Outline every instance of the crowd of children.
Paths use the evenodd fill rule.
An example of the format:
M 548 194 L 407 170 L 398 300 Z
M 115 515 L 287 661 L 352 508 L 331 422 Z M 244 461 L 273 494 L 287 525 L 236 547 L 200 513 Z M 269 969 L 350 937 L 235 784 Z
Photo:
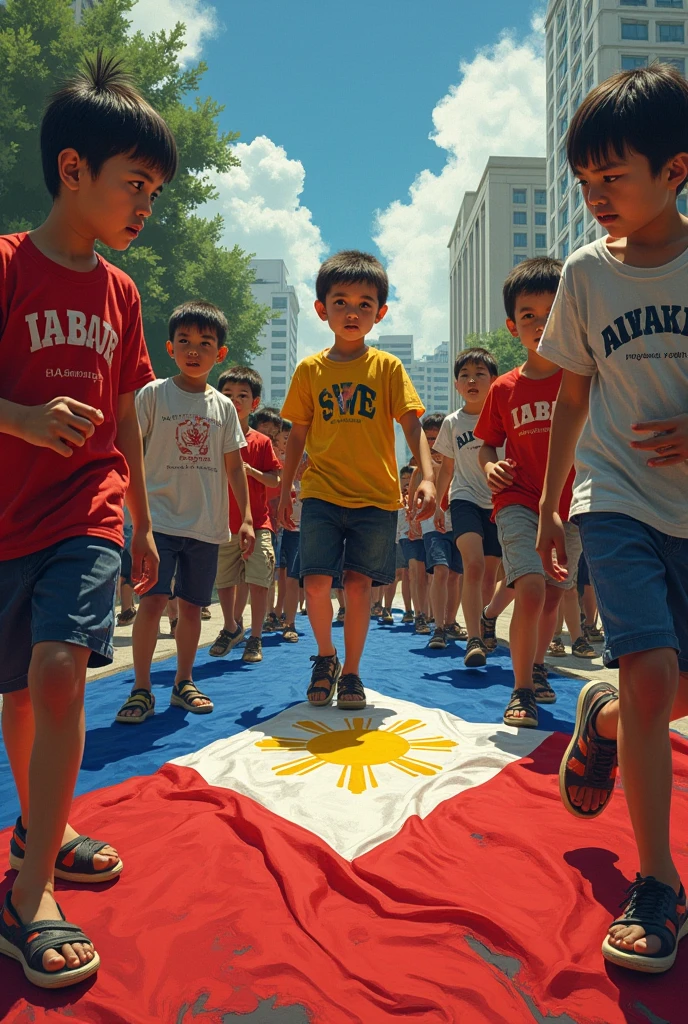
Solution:
M 138 292 L 128 277 L 94 252 L 96 239 L 121 252 L 138 236 L 177 164 L 176 143 L 163 119 L 137 94 L 116 63 L 101 56 L 50 101 L 40 132 L 44 173 L 54 204 L 41 228 L 0 238 L 0 336 L 5 368 L 0 387 L 0 467 L 18 485 L 0 498 L 0 651 L 3 735 L 21 806 L 10 844 L 10 864 L 18 873 L 0 914 L 0 952 L 19 961 L 28 980 L 47 988 L 74 984 L 97 971 L 100 959 L 89 937 L 65 920 L 53 897 L 54 877 L 102 883 L 123 871 L 118 850 L 78 834 L 67 821 L 83 747 L 86 668 L 111 663 L 116 580 L 122 580 L 121 625 L 133 623 L 134 688 L 115 716 L 118 724 L 143 724 L 155 711 L 149 670 L 167 601 L 175 600 L 177 669 L 169 701 L 190 714 L 211 714 L 213 703 L 192 681 L 202 622 L 216 586 L 224 622 L 209 654 L 222 658 L 244 641 L 243 661 L 261 662 L 263 629 L 280 630 L 286 642 L 297 643 L 296 612 L 303 599 L 317 645 L 306 696 L 312 706 L 366 707 L 361 665 L 372 612 L 388 624 L 399 584 L 407 623 L 437 650 L 464 639 L 463 665 L 481 668 L 496 646 L 496 620 L 513 599 L 509 641 L 515 682 L 502 719 L 513 728 L 537 728 L 539 705 L 556 702 L 544 657 L 560 654 L 562 621 L 568 622 L 574 656 L 588 658 L 603 640 L 605 665 L 619 667 L 620 691 L 606 683 L 588 683 L 579 694 L 575 731 L 559 772 L 563 805 L 583 820 L 605 811 L 620 763 L 641 866 L 623 913 L 610 927 L 602 946 L 605 958 L 632 969 L 657 973 L 671 966 L 688 924 L 685 895 L 668 846 L 671 781 L 670 719 L 688 714 L 688 378 L 686 310 L 682 296 L 688 270 L 688 223 L 677 211 L 676 196 L 688 179 L 688 85 L 675 69 L 660 67 L 619 74 L 592 91 L 576 112 L 568 132 L 568 159 L 590 209 L 609 236 L 581 248 L 566 263 L 539 257 L 516 265 L 503 286 L 507 328 L 524 345 L 524 364 L 501 375 L 493 354 L 480 347 L 461 352 L 453 370 L 462 408 L 447 416 L 426 412 L 400 360 L 365 341 L 387 312 L 388 279 L 378 259 L 357 251 L 342 251 L 322 264 L 316 282 L 316 312 L 333 334 L 332 345 L 298 363 L 282 410 L 261 408 L 262 381 L 254 369 L 235 365 L 209 386 L 212 369 L 225 360 L 228 325 L 220 308 L 198 299 L 172 312 L 167 350 L 177 369 L 173 377 L 155 380 L 145 348 Z M 393 423 L 402 427 L 413 459 L 398 471 Z M 332 641 L 333 589 L 343 624 L 342 658 Z M 597 601 L 605 633 L 596 628 Z

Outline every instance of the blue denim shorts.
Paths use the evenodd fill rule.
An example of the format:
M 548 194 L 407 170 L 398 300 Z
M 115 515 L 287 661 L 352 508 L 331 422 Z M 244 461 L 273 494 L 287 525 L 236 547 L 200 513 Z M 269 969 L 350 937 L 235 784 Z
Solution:
M 285 530 L 282 535 L 281 546 L 282 564 L 287 570 L 287 578 L 300 579 L 300 531 Z
M 403 552 L 406 558 L 407 563 L 413 560 L 421 562 L 425 564 L 426 560 L 426 552 L 424 543 L 422 538 L 411 540 L 407 538 L 401 538 L 400 543 Z
M 116 587 L 121 565 L 121 549 L 116 543 L 97 537 L 82 536 L 66 539 L 32 554 L 0 562 L 0 694 L 26 688 L 33 644 L 50 641 L 68 643 L 90 649 L 89 667 L 104 667 L 113 661 L 112 643 Z
M 619 513 L 588 512 L 576 516 L 605 634 L 604 665 L 611 668 L 618 668 L 618 659 L 625 655 L 665 647 L 677 649 L 680 670 L 688 673 L 688 539 L 673 537 L 635 519 Z
M 451 534 L 434 530 L 424 534 L 423 539 L 426 555 L 426 566 L 429 570 L 438 565 L 446 565 L 450 570 L 459 574 L 463 573 L 462 559 Z
M 170 535 L 154 531 L 154 538 L 160 558 L 158 582 L 143 596 L 164 594 L 180 598 L 190 604 L 203 607 L 210 604 L 217 572 L 219 545 L 201 541 L 195 539 Z M 174 579 L 174 594 L 172 585 Z
M 301 577 L 312 575 L 337 576 L 340 572 L 350 570 L 369 577 L 381 585 L 394 582 L 396 570 L 395 544 L 398 513 L 371 506 L 348 508 L 316 498 L 306 498 L 303 502 L 301 525 Z
M 408 569 L 408 559 L 405 554 L 400 541 L 398 541 L 395 546 L 396 566 L 397 570 L 402 569 Z
M 124 547 L 121 553 L 121 566 L 120 575 L 125 583 L 132 587 L 133 583 L 131 576 L 132 568 L 131 544 L 133 533 L 133 526 L 124 524 Z

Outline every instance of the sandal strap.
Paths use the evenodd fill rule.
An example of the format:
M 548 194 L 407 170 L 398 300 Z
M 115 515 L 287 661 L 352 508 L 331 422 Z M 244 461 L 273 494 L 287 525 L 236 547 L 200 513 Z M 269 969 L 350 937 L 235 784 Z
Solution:
M 352 696 L 360 698 L 365 698 L 366 694 L 361 679 L 353 673 L 348 673 L 340 678 L 337 688 L 337 695 L 338 699 L 342 696 Z
M 209 701 L 212 699 L 199 690 L 193 681 L 189 680 L 185 680 L 178 684 L 173 685 L 176 693 L 185 703 L 189 703 L 194 699 L 201 698 Z
M 109 870 L 108 868 L 102 869 L 94 868 L 93 857 L 110 844 L 106 842 L 94 840 L 87 836 L 79 836 L 60 847 L 56 861 L 56 866 L 61 869 L 70 872 L 96 875 L 100 872 Z
M 511 711 L 523 710 L 531 716 L 537 717 L 538 711 L 534 691 L 526 687 L 513 689 L 510 700 L 505 710 L 505 716 Z
M 67 922 L 59 905 L 60 920 L 39 920 L 25 925 L 21 920 L 11 900 L 11 892 L 7 892 L 0 920 L 0 928 L 10 942 L 21 950 L 25 961 L 33 970 L 51 974 L 57 972 L 46 972 L 42 962 L 43 954 L 52 947 L 59 952 L 64 944 L 78 942 L 91 944 L 91 940 L 77 925 Z
M 120 715 L 122 711 L 140 707 L 147 711 L 154 707 L 155 699 L 151 691 L 144 689 L 135 689 L 129 696 L 120 709 Z

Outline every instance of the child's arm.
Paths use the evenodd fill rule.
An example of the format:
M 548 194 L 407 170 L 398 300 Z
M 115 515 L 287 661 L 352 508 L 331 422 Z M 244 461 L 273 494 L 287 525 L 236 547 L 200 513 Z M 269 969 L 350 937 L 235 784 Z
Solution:
M 415 466 L 409 484 L 406 508 L 406 515 L 409 522 L 409 529 L 408 536 L 410 540 L 421 539 L 422 533 L 419 522 L 414 518 L 413 511 L 415 506 L 416 490 L 421 478 L 420 470 Z
M 21 438 L 33 445 L 48 448 L 65 457 L 71 457 L 74 446 L 81 447 L 103 421 L 104 417 L 101 411 L 69 397 L 58 397 L 43 405 L 27 406 L 17 404 L 0 398 L 0 432 Z
M 251 477 L 267 488 L 276 488 L 280 486 L 281 482 L 281 472 L 265 472 L 256 468 L 246 463 L 245 466 L 246 475 Z
M 540 503 L 540 521 L 536 546 L 546 572 L 557 580 L 565 580 L 568 575 L 564 529 L 558 511 L 562 492 L 574 462 L 576 446 L 588 415 L 590 386 L 592 378 L 564 370 L 551 424 L 548 459 L 544 485 Z M 556 561 L 553 561 L 553 547 L 556 552 Z
M 297 527 L 292 518 L 293 502 L 291 494 L 293 482 L 302 457 L 310 424 L 301 424 L 293 423 L 287 443 L 281 483 L 281 492 L 277 515 L 277 523 L 293 531 Z
M 240 449 L 224 453 L 225 467 L 229 483 L 242 516 L 242 522 L 238 533 L 242 557 L 248 558 L 254 550 L 255 538 L 245 468 Z
M 128 465 L 130 478 L 126 498 L 126 504 L 130 511 L 134 528 L 131 542 L 132 578 L 135 583 L 134 589 L 136 593 L 143 594 L 156 584 L 158 576 L 159 558 L 154 539 L 146 488 L 141 431 L 137 415 L 134 391 L 119 395 L 118 404 L 116 447 L 123 453 Z
M 488 485 L 492 493 L 499 493 L 511 485 L 516 477 L 516 463 L 512 460 L 498 460 L 496 448 L 483 442 L 482 446 L 479 452 L 479 463 L 485 472 Z
M 434 521 L 435 529 L 441 532 L 446 532 L 445 527 L 445 517 L 444 512 L 441 508 L 441 504 L 448 489 L 454 473 L 454 461 L 452 457 L 443 456 L 436 484 L 436 496 L 437 504 Z
M 436 501 L 433 467 L 429 446 L 416 411 L 409 409 L 399 420 L 410 449 L 416 460 L 418 468 L 422 474 L 422 479 L 416 490 L 411 508 L 413 517 L 419 521 L 430 518 L 434 513 Z

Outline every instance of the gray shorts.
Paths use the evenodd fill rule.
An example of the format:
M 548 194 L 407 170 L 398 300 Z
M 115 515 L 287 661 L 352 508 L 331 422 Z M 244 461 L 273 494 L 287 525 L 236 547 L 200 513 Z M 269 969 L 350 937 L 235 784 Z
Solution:
M 516 580 L 528 574 L 538 574 L 545 577 L 547 583 L 565 590 L 573 588 L 576 584 L 577 569 L 582 547 L 578 528 L 571 522 L 564 523 L 569 576 L 565 581 L 557 581 L 546 573 L 536 549 L 536 542 L 539 517 L 535 512 L 525 506 L 514 504 L 501 509 L 496 516 L 496 522 L 502 554 L 506 585 L 512 587 Z

